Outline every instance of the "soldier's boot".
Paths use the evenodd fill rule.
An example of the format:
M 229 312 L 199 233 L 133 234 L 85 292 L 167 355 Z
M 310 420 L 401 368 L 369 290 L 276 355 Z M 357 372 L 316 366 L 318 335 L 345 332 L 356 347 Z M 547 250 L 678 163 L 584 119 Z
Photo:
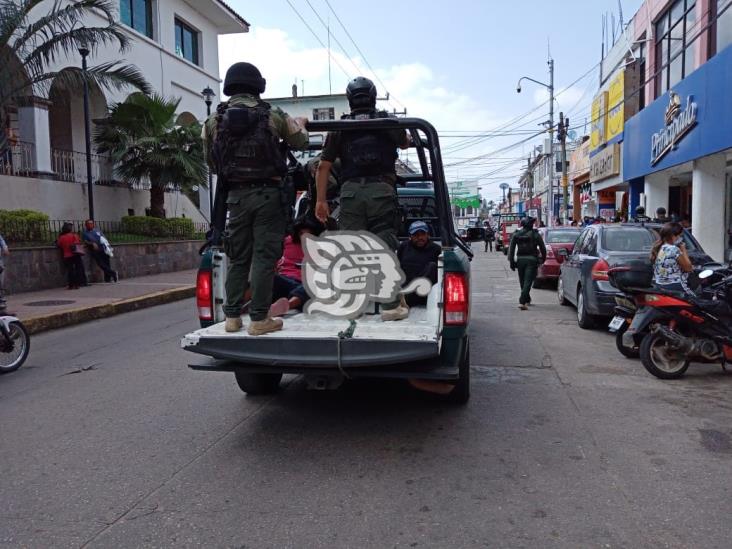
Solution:
M 225 331 L 231 333 L 240 331 L 242 329 L 243 325 L 241 317 L 227 317 L 225 321 Z
M 381 314 L 382 321 L 388 322 L 389 321 L 395 321 L 402 320 L 408 318 L 409 314 L 409 308 L 404 297 L 403 293 L 400 297 L 400 302 L 399 306 L 393 309 L 383 310 Z
M 279 318 L 267 318 L 260 321 L 251 321 L 247 330 L 248 334 L 252 336 L 258 336 L 277 331 L 282 330 L 283 326 L 283 320 Z

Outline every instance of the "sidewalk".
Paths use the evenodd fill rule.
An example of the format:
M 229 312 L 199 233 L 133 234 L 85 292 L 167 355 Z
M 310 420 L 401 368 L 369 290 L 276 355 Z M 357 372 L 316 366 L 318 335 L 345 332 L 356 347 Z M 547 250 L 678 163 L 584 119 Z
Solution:
M 196 269 L 121 280 L 117 283 L 99 283 L 76 290 L 69 290 L 62 288 L 17 294 L 7 296 L 8 310 L 20 318 L 31 333 L 36 333 L 111 316 L 122 313 L 193 297 L 195 293 Z

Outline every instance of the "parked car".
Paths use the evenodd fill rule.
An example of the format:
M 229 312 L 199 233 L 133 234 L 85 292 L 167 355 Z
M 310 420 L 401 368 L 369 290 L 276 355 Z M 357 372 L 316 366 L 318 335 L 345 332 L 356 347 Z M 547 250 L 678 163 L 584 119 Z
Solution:
M 613 315 L 616 304 L 615 297 L 621 292 L 609 283 L 608 269 L 625 264 L 630 261 L 648 259 L 652 246 L 658 237 L 657 233 L 658 225 L 650 224 L 598 224 L 589 226 L 582 230 L 571 253 L 559 252 L 567 258 L 562 263 L 558 284 L 557 293 L 560 304 L 565 305 L 572 304 L 576 306 L 578 323 L 581 328 L 588 329 L 594 327 L 600 319 L 608 318 Z M 683 237 L 692 263 L 699 266 L 713 262 L 689 231 L 685 230 Z
M 539 268 L 536 281 L 540 285 L 548 281 L 556 281 L 559 277 L 561 264 L 564 262 L 564 254 L 560 255 L 559 250 L 565 250 L 569 255 L 572 251 L 574 244 L 581 232 L 580 228 L 562 228 L 540 228 L 538 230 L 544 241 L 547 251 L 547 257 L 545 262 Z

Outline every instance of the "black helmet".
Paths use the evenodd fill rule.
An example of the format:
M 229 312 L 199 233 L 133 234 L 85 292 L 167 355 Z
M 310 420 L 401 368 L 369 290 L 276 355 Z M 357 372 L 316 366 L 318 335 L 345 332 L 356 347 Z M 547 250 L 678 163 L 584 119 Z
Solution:
M 227 70 L 224 82 L 224 87 L 223 91 L 224 95 L 231 96 L 240 93 L 247 93 L 260 94 L 265 91 L 266 81 L 262 76 L 258 68 L 250 63 L 244 62 L 239 62 L 234 64 Z
M 348 84 L 346 91 L 347 96 L 351 109 L 367 109 L 374 108 L 376 104 L 377 92 L 375 85 L 370 79 L 363 77 L 357 77 Z
M 639 205 L 639 206 L 636 207 L 635 210 L 636 215 L 645 215 L 645 209 L 644 207 Z
M 523 228 L 530 229 L 532 228 L 535 222 L 535 219 L 529 216 L 527 216 L 521 220 L 521 225 Z

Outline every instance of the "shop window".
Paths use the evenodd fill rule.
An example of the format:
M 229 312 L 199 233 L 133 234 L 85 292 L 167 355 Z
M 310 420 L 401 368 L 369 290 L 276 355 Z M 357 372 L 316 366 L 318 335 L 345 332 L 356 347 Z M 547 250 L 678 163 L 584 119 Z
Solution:
M 123 23 L 148 37 L 153 39 L 153 23 L 152 4 L 153 0 L 120 0 L 120 18 Z
M 696 17 L 696 0 L 676 0 L 662 17 L 656 22 L 655 31 L 656 63 L 656 98 L 674 86 L 697 68 L 697 51 L 700 32 Z
M 318 120 L 335 120 L 335 109 L 332 107 L 328 108 L 317 108 L 313 109 L 313 120 L 317 121 Z
M 717 12 L 716 29 L 716 52 L 720 52 L 724 49 L 732 44 L 732 0 L 716 0 L 717 5 L 716 14 Z
M 184 58 L 193 63 L 199 66 L 199 33 L 187 24 L 176 18 L 175 21 L 175 50 L 177 55 Z

